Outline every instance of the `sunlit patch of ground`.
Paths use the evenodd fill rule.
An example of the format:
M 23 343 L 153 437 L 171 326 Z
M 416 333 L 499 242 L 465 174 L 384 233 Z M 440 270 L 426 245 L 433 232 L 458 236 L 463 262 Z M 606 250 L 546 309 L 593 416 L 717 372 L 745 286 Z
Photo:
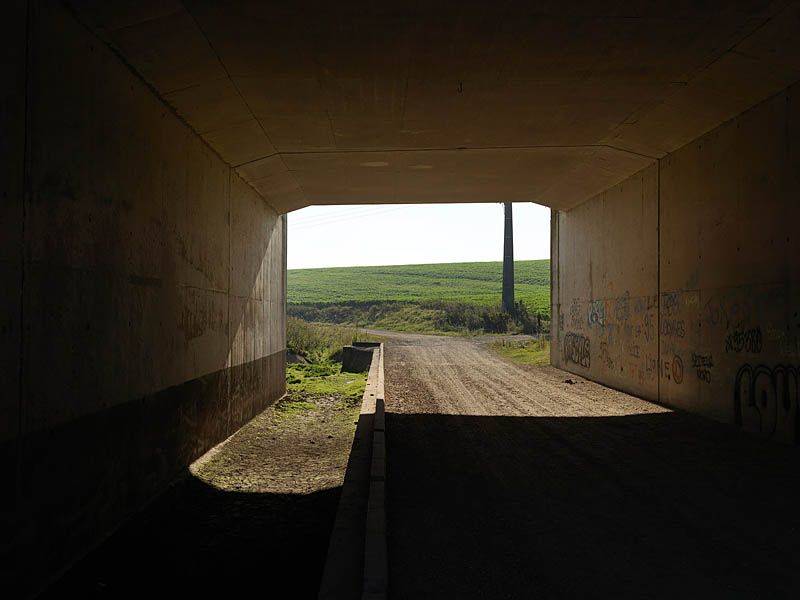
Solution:
M 367 374 L 341 373 L 337 362 L 325 365 L 289 365 L 287 371 L 288 393 L 283 399 L 259 415 L 230 438 L 192 464 L 190 470 L 195 477 L 220 490 L 260 493 L 308 493 L 340 486 L 344 477 Z
M 232 597 L 269 596 L 273 590 L 290 589 L 292 598 L 316 598 L 359 411 L 365 375 L 340 374 L 325 382 L 319 374 L 309 374 L 308 381 L 289 384 L 289 394 L 190 466 L 190 475 L 179 480 L 68 572 L 42 597 L 59 598 Z

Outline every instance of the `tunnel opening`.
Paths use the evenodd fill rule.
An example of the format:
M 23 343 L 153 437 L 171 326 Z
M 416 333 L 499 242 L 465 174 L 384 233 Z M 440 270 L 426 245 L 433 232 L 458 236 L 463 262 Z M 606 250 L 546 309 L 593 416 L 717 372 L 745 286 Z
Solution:
M 732 456 L 773 455 L 778 465 L 765 489 L 796 496 L 787 467 L 800 431 L 796 372 L 800 363 L 800 256 L 798 181 L 798 2 L 633 3 L 544 5 L 455 3 L 218 4 L 196 0 L 161 3 L 29 0 L 10 4 L 0 25 L 6 41 L 0 136 L 0 273 L 4 281 L 0 330 L 0 457 L 12 483 L 2 502 L 3 574 L 22 598 L 34 595 L 160 493 L 196 459 L 274 403 L 286 392 L 287 214 L 321 204 L 534 202 L 551 208 L 551 365 L 575 376 L 726 424 L 748 449 Z M 696 535 L 723 540 L 727 534 L 699 528 Z M 776 594 L 797 585 L 780 578 Z M 679 500 L 667 478 L 665 496 Z
M 516 204 L 516 221 L 504 226 L 503 205 L 478 203 L 331 207 L 316 207 L 289 214 L 287 317 L 312 322 L 325 322 L 360 327 L 436 333 L 441 332 L 462 334 L 499 333 L 547 334 L 550 320 L 549 209 L 531 204 Z M 505 277 L 504 237 L 512 235 L 512 226 L 521 236 L 510 259 L 511 275 Z M 503 306 L 506 278 L 512 295 L 510 308 Z

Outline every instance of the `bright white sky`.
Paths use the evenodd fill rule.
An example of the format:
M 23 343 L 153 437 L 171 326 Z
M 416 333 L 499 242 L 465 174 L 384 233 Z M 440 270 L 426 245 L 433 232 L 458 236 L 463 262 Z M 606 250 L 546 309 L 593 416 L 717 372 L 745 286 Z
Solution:
M 302 268 L 491 261 L 502 261 L 504 220 L 502 203 L 485 204 L 369 205 L 311 206 L 288 214 L 288 269 Z M 514 260 L 549 258 L 550 208 L 530 203 L 514 203 Z

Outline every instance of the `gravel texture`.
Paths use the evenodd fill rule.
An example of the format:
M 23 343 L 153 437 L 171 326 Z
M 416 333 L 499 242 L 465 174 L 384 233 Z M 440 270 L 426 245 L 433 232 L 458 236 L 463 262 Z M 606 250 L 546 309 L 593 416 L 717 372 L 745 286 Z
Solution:
M 558 598 L 795 597 L 800 584 L 798 449 L 762 442 L 731 427 L 662 407 L 550 367 L 518 366 L 490 351 L 481 339 L 386 334 L 387 515 L 391 599 L 437 598 Z

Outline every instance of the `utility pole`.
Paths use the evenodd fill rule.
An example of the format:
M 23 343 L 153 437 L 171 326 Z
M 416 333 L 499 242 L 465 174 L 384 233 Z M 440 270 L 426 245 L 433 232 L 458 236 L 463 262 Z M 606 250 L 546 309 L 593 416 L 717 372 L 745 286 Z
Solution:
M 512 315 L 515 313 L 514 292 L 514 269 L 513 246 L 513 232 L 512 203 L 504 203 L 505 222 L 504 239 L 503 271 L 502 294 L 502 306 L 504 311 Z

